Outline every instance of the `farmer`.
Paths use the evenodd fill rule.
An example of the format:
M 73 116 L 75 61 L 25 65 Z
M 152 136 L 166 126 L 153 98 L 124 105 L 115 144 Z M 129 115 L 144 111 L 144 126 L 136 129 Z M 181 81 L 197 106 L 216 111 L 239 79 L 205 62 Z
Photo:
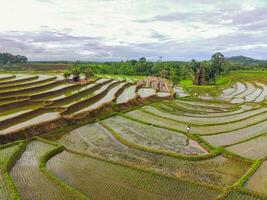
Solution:
M 189 134 L 191 128 L 189 124 L 187 124 L 186 129 L 186 134 Z M 189 145 L 189 139 L 190 138 L 186 137 L 186 145 Z
M 191 128 L 189 124 L 187 124 L 186 131 L 187 135 L 189 133 Z

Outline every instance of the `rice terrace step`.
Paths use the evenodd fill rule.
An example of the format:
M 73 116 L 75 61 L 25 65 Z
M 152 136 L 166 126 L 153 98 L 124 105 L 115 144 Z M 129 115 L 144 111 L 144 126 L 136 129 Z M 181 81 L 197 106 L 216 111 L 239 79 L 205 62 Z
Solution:
M 235 90 L 227 89 L 222 91 L 224 100 L 211 100 L 193 99 L 189 95 L 173 100 L 173 94 L 159 96 L 154 89 L 142 88 L 135 84 L 122 79 L 102 78 L 92 79 L 85 82 L 77 82 L 57 80 L 55 75 L 34 75 L 5 75 L 8 85 L 3 86 L 3 91 L 10 87 L 9 98 L 3 97 L 0 119 L 0 139 L 3 144 L 0 148 L 0 154 L 2 155 L 1 198 L 8 199 L 10 190 L 15 192 L 11 196 L 18 197 L 22 199 L 68 199 L 72 196 L 80 199 L 160 199 L 165 198 L 174 200 L 179 193 L 181 199 L 213 199 L 222 197 L 226 199 L 237 198 L 263 198 L 267 196 L 267 192 L 264 188 L 264 180 L 258 182 L 260 174 L 264 174 L 265 159 L 267 155 L 265 137 L 267 133 L 267 105 L 253 102 L 232 103 L 228 98 L 244 98 L 257 90 L 257 86 L 263 88 L 263 84 L 244 82 L 245 88 L 238 83 Z M 27 99 L 16 98 L 18 94 L 27 97 Z M 255 188 L 255 181 L 263 185 Z M 28 88 L 32 88 L 31 92 L 23 93 Z M 23 80 L 23 82 L 12 84 L 16 80 Z M 223 188 L 232 188 L 225 193 Z M 189 132 L 186 128 L 189 124 L 191 128 Z M 24 77 L 36 77 L 34 80 Z M 41 185 L 47 190 L 40 190 Z M 48 87 L 53 82 L 58 83 Z M 242 91 L 236 92 L 241 87 Z
M 0 200 L 267 200 L 267 18 L 267 0 L 221 1 L 205 0 L 31 0 L 1 0 L 0 13 Z

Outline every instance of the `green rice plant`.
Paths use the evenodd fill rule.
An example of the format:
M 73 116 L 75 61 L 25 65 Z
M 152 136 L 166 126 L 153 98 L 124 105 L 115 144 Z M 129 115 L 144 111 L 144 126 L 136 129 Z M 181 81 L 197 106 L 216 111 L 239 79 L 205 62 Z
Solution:
M 16 78 L 16 75 L 5 75 L 0 77 L 0 82 L 3 82 L 7 80 L 14 79 Z
M 257 195 L 251 194 L 250 193 L 238 190 L 233 190 L 229 192 L 224 199 L 225 200 L 266 200 L 266 198 Z
M 59 186 L 64 189 L 65 189 L 70 193 L 72 194 L 74 199 L 81 200 L 88 200 L 89 198 L 79 192 L 61 181 L 50 173 L 46 168 L 46 162 L 54 156 L 64 151 L 65 149 L 64 147 L 57 144 L 53 142 L 49 141 L 36 137 L 36 139 L 42 142 L 50 144 L 55 146 L 55 148 L 48 152 L 43 156 L 41 157 L 40 161 L 39 168 L 45 175 Z
M 13 85 L 1 86 L 0 87 L 0 91 L 12 90 L 17 89 L 15 90 L 27 88 L 33 86 L 37 86 L 42 85 L 46 83 L 52 82 L 52 81 L 56 80 L 57 77 L 53 76 L 51 77 L 50 77 L 34 81 L 18 84 Z
M 9 172 L 18 158 L 24 150 L 26 146 L 24 142 L 20 141 L 15 142 L 0 146 L 0 156 L 1 154 L 0 160 L 0 164 L 2 180 L 3 185 L 5 189 L 4 191 L 7 199 L 15 200 L 19 200 L 20 198 L 19 194 L 10 176 Z
M 47 158 L 46 154 L 51 151 L 55 151 L 55 146 L 45 143 L 38 141 L 34 140 L 29 142 L 25 150 L 21 156 L 12 168 L 10 174 L 22 199 L 67 199 L 71 198 L 73 199 L 77 198 L 73 194 L 68 192 L 63 188 L 59 186 L 50 179 L 41 171 L 39 167 L 43 167 L 43 161 Z M 25 190 L 25 188 L 26 187 L 29 189 Z
M 242 160 L 237 160 L 220 156 L 204 160 L 185 160 L 145 151 L 143 151 L 124 145 L 115 139 L 111 133 L 98 124 L 89 124 L 76 129 L 60 138 L 58 142 L 63 145 L 69 150 L 109 161 L 128 166 L 152 171 L 173 177 L 179 177 L 187 180 L 210 185 L 231 185 L 241 177 L 243 173 L 245 173 L 250 165 Z
M 33 75 L 35 76 L 27 76 L 20 78 L 17 79 L 17 76 L 15 80 L 8 80 L 8 81 L 6 80 L 1 82 L 1 86 L 4 86 L 14 84 L 23 83 L 38 79 L 40 77 L 37 75 Z
M 93 199 L 160 199 L 164 198 L 173 199 L 193 199 L 212 199 L 218 195 L 218 191 L 195 184 L 185 182 L 180 180 L 142 171 L 105 162 L 80 155 L 78 155 L 64 151 L 60 154 L 54 157 L 47 162 L 47 169 L 57 176 L 63 178 L 66 183 Z M 71 169 L 72 173 L 67 172 Z

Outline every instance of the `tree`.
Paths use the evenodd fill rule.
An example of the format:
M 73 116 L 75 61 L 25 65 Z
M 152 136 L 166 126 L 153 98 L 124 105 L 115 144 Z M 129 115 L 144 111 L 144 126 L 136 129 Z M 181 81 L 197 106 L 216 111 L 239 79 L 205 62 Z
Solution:
M 72 73 L 68 70 L 63 72 L 65 73 L 63 75 L 66 80 L 69 79 L 69 78 L 71 74 Z
M 189 65 L 190 68 L 193 74 L 194 78 L 194 84 L 199 85 L 201 85 L 203 81 L 203 65 L 202 67 L 201 62 L 198 62 L 193 59 Z
M 86 68 L 86 69 L 83 73 L 85 77 L 85 80 L 87 80 L 95 75 L 94 74 L 94 73 L 91 68 Z
M 141 57 L 141 59 L 140 57 L 138 62 L 146 62 L 146 58 L 145 57 Z
M 0 53 L 0 64 L 4 65 L 9 64 L 22 63 L 26 63 L 28 59 L 27 58 L 27 57 L 19 55 L 13 55 L 9 53 Z
M 223 72 L 225 63 L 225 58 L 223 54 L 219 52 L 216 52 L 216 53 L 212 55 L 211 60 L 213 67 L 215 71 L 216 76 L 222 75 L 220 74 Z
M 215 84 L 216 78 L 216 76 L 215 69 L 211 63 L 207 61 L 203 61 L 201 64 L 204 70 L 204 78 L 206 82 Z
M 160 71 L 160 77 L 162 78 L 169 79 L 170 74 L 169 70 L 164 69 Z
M 77 66 L 73 66 L 75 67 L 72 67 L 70 71 L 71 71 L 71 73 L 73 76 L 73 81 L 79 81 L 80 79 L 80 68 Z

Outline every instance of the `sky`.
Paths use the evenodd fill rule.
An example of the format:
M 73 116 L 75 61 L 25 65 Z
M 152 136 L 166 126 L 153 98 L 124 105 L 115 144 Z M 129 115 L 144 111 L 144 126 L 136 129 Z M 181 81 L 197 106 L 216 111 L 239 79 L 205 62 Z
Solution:
M 209 59 L 213 53 L 220 51 L 226 56 L 243 55 L 259 59 L 267 59 L 267 0 L 226 0 L 222 1 L 210 0 L 0 0 L 0 52 L 8 52 L 27 56 L 31 60 L 37 61 L 60 60 L 109 61 L 136 59 L 144 56 L 149 60 L 156 60 L 162 56 L 164 60 L 188 60 L 195 59 L 200 60 Z

